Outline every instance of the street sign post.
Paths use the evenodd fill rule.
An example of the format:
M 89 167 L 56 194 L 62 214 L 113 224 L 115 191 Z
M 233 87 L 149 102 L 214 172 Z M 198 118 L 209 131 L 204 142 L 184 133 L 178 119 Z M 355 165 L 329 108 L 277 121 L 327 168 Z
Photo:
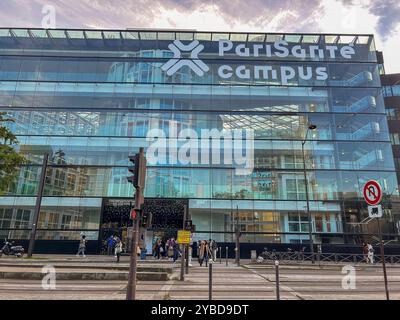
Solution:
M 192 230 L 192 226 L 193 226 L 192 220 L 185 220 L 185 230 Z
M 368 211 L 370 219 L 371 218 L 381 218 L 383 215 L 382 205 L 377 205 L 373 206 L 368 206 Z
M 389 294 L 387 276 L 384 249 L 382 234 L 380 223 L 380 219 L 383 215 L 382 206 L 378 204 L 381 202 L 382 196 L 382 189 L 379 183 L 374 180 L 369 180 L 365 185 L 363 189 L 363 194 L 364 198 L 368 205 L 369 218 L 377 218 L 380 247 L 380 252 L 381 256 L 385 287 L 386 299 L 389 300 Z
M 178 230 L 178 235 L 177 240 L 178 244 L 190 244 L 190 240 L 191 232 L 186 230 Z
M 374 180 L 369 180 L 365 185 L 363 190 L 363 194 L 364 198 L 367 203 L 368 204 L 372 206 L 377 205 L 381 202 L 382 196 L 382 189 L 379 183 L 378 182 Z

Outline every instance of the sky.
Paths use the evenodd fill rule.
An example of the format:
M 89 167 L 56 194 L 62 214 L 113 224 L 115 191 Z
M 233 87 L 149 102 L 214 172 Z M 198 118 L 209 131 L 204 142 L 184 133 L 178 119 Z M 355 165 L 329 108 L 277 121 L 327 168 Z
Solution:
M 400 0 L 245 0 L 143 0 L 0 0 L 0 27 L 38 27 L 122 29 L 129 28 L 174 28 L 204 31 L 274 32 L 298 32 L 357 33 L 374 34 L 377 49 L 384 52 L 384 56 L 386 73 L 400 73 Z

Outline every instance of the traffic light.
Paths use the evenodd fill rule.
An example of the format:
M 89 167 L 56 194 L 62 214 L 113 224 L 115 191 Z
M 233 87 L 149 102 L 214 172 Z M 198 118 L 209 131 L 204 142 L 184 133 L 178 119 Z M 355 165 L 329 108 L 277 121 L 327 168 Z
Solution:
M 139 158 L 139 154 L 135 154 L 137 155 L 129 156 L 129 161 L 132 162 L 133 166 L 129 166 L 128 169 L 133 175 L 128 177 L 127 178 L 128 182 L 132 183 L 135 188 L 138 188 L 139 184 L 139 166 L 140 162 Z
M 152 214 L 151 212 L 147 212 L 143 211 L 141 217 L 141 226 L 144 228 L 150 228 L 150 227 L 152 223 Z
M 130 218 L 133 220 L 135 220 L 138 216 L 139 213 L 137 209 L 131 209 L 130 214 Z
M 144 156 L 144 148 L 141 147 L 139 153 L 129 156 L 129 160 L 133 165 L 128 167 L 128 169 L 133 175 L 127 177 L 128 182 L 133 184 L 136 189 L 135 196 L 135 208 L 140 210 L 141 206 L 144 202 L 144 193 L 146 174 L 146 159 Z
M 135 188 L 141 188 L 142 190 L 145 188 L 146 168 L 146 160 L 143 153 L 141 152 L 134 155 L 129 156 L 129 160 L 133 165 L 128 167 L 129 172 L 130 172 L 134 175 L 127 177 L 128 182 L 132 183 Z

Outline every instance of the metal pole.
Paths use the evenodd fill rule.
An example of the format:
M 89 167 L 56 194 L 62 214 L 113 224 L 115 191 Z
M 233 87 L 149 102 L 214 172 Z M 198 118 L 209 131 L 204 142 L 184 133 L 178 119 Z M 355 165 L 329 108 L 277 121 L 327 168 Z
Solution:
M 226 267 L 228 267 L 228 246 L 226 246 Z
M 181 255 L 181 260 L 180 277 L 180 281 L 184 281 L 184 277 L 185 271 L 184 273 L 185 265 L 185 246 L 183 243 L 181 246 L 182 250 Z
M 235 232 L 236 236 L 236 246 L 235 255 L 237 266 L 240 266 L 240 239 L 239 222 L 239 216 L 238 207 L 237 205 L 236 216 Z
M 139 227 L 139 223 L 140 217 L 136 216 L 136 218 L 134 221 L 134 230 L 132 238 L 130 265 L 128 280 L 126 298 L 126 300 L 135 300 L 136 298 L 136 285 L 137 279 L 136 281 L 137 267 L 137 253 L 138 241 Z
M 126 300 L 135 300 L 136 298 L 137 269 L 137 257 L 139 241 L 140 223 L 142 217 L 141 214 L 141 206 L 144 201 L 143 195 L 143 191 L 144 185 L 142 186 L 137 186 L 135 193 L 135 208 L 140 210 L 136 211 L 136 216 L 133 222 L 134 229 L 133 230 L 133 234 L 131 242 L 131 249 L 130 266 L 129 270 L 127 287 L 126 296 Z M 144 148 L 140 146 L 139 151 L 139 159 L 144 157 Z M 143 170 L 143 168 L 139 168 L 139 171 Z M 144 158 L 144 164 L 147 163 Z M 143 172 L 140 173 L 143 174 Z
M 186 245 L 185 254 L 185 274 L 189 274 L 189 257 L 190 245 L 188 244 Z
M 213 262 L 209 262 L 209 300 L 212 300 L 212 268 Z
M 307 209 L 308 218 L 309 234 L 310 249 L 312 261 L 313 265 L 315 262 L 314 251 L 312 233 L 312 219 L 309 206 L 308 186 L 308 179 L 307 181 L 306 167 L 305 160 L 304 145 L 306 141 L 307 140 L 302 141 L 302 147 L 303 163 L 303 167 L 305 186 L 306 197 Z M 307 138 L 307 133 L 306 136 Z
M 382 263 L 384 278 L 385 287 L 386 299 L 389 300 L 390 300 L 389 295 L 388 285 L 386 267 L 384 251 L 384 247 L 383 243 L 382 234 L 380 223 L 380 218 L 377 218 L 378 226 L 379 237 L 380 243 L 380 251 Z
M 280 288 L 279 271 L 279 262 L 277 259 L 275 262 L 276 284 L 276 299 L 279 300 L 280 300 Z
M 29 244 L 28 251 L 28 257 L 32 257 L 33 252 L 35 244 L 36 233 L 37 229 L 37 225 L 40 212 L 41 204 L 44 189 L 48 160 L 49 154 L 45 152 L 43 159 L 42 167 L 41 172 L 39 183 L 37 198 L 36 199 L 36 203 L 35 210 L 33 218 L 31 231 Z
M 181 255 L 181 264 L 180 277 L 180 281 L 184 281 L 185 267 L 185 249 L 186 245 L 184 244 L 181 245 L 182 250 Z M 188 206 L 184 205 L 183 223 L 183 225 L 182 229 L 185 230 L 185 223 L 187 219 L 187 207 Z
M 220 262 L 221 265 L 222 263 L 222 249 L 223 248 L 219 247 Z

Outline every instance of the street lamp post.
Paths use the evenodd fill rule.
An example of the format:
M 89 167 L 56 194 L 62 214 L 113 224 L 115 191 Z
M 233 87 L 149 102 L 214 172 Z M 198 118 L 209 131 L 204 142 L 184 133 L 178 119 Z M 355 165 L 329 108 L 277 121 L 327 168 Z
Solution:
M 310 249 L 312 261 L 313 265 L 315 262 L 314 251 L 312 233 L 312 219 L 309 206 L 308 184 L 306 169 L 305 157 L 304 148 L 305 143 L 306 143 L 309 130 L 314 130 L 316 129 L 316 125 L 314 125 L 310 124 L 307 129 L 306 133 L 305 138 L 302 142 L 302 149 L 303 165 L 304 181 L 305 185 L 306 201 L 307 206 L 308 222 L 309 235 Z

